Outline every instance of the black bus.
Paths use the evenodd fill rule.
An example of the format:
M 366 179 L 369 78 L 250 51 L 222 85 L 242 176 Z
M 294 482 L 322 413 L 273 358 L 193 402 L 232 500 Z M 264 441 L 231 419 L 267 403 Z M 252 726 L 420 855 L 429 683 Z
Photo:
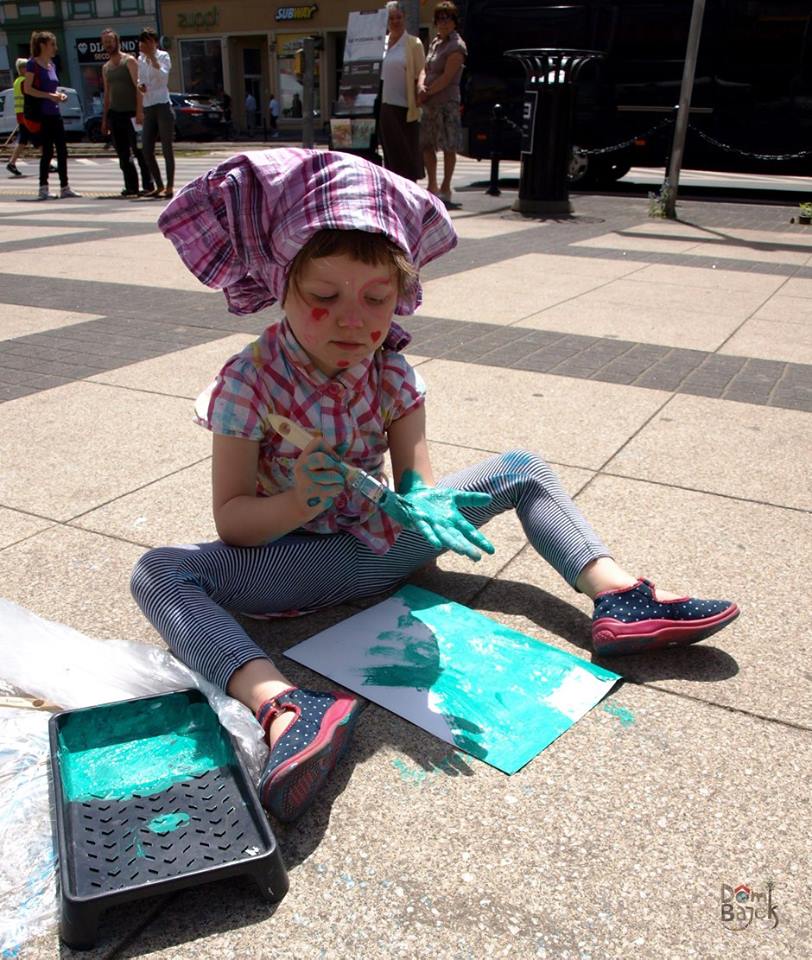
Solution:
M 480 160 L 492 156 L 493 104 L 500 103 L 512 124 L 502 131 L 498 153 L 505 159 L 519 159 L 524 73 L 519 63 L 503 56 L 505 50 L 520 48 L 565 48 L 604 51 L 605 57 L 586 65 L 579 76 L 574 117 L 571 180 L 574 184 L 602 184 L 622 177 L 631 166 L 661 166 L 666 163 L 673 133 L 674 107 L 678 101 L 693 0 L 582 0 L 570 3 L 549 0 L 458 0 L 461 16 L 460 30 L 469 52 L 462 83 L 463 154 Z M 707 0 L 699 49 L 684 166 L 712 170 L 812 175 L 812 0 Z M 594 150 L 631 140 L 624 149 L 607 153 L 581 153 L 577 147 Z

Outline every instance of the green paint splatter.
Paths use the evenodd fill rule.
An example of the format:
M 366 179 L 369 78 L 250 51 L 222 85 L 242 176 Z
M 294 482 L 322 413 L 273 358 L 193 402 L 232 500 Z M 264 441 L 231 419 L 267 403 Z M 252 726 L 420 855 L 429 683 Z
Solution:
M 160 816 L 155 818 L 147 824 L 146 829 L 154 833 L 165 834 L 173 831 L 184 825 L 190 821 L 190 814 L 183 812 L 176 812 Z
M 392 761 L 392 766 L 400 773 L 400 779 L 404 782 L 421 782 L 425 780 L 427 776 L 426 771 L 416 768 L 412 768 L 405 762 L 399 758 Z
M 628 709 L 609 703 L 604 703 L 602 706 L 603 711 L 617 718 L 623 727 L 628 727 L 634 724 L 635 720 L 633 713 Z
M 155 794 L 177 782 L 233 762 L 232 748 L 208 703 L 189 700 L 186 694 L 172 694 L 164 697 L 126 702 L 74 713 L 66 718 L 59 735 L 59 758 L 65 796 L 68 801 L 83 801 L 93 797 L 103 799 Z

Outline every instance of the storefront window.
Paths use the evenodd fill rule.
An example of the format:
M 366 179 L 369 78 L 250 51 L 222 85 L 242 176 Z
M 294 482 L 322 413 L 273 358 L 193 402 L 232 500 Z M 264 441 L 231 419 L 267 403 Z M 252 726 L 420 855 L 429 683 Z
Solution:
M 69 16 L 74 19 L 85 19 L 94 18 L 96 15 L 95 0 L 72 0 L 68 5 Z
M 142 15 L 144 12 L 144 5 L 143 0 L 115 0 L 114 6 L 115 16 Z
M 280 105 L 282 117 L 293 118 L 302 118 L 302 102 L 303 88 L 294 71 L 294 58 L 297 51 L 302 48 L 304 37 L 312 34 L 301 35 L 283 34 L 277 34 L 277 55 L 279 74 L 279 90 L 277 95 Z M 315 58 L 314 79 L 316 102 L 313 106 L 318 107 L 318 99 L 320 60 L 320 55 L 317 51 Z
M 217 96 L 222 93 L 223 87 L 222 52 L 220 39 L 180 41 L 183 88 L 182 92 Z

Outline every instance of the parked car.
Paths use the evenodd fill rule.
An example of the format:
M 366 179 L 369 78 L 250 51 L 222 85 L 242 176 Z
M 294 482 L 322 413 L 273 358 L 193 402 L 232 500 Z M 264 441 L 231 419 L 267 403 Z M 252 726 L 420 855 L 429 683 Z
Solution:
M 210 139 L 228 136 L 229 126 L 225 120 L 221 103 L 213 97 L 204 95 L 184 93 L 169 93 L 175 116 L 175 136 L 176 140 L 193 139 Z
M 85 117 L 81 101 L 76 90 L 72 88 L 59 86 L 58 90 L 66 94 L 68 98 L 59 105 L 66 133 L 67 139 L 82 139 L 85 134 Z M 16 113 L 14 109 L 14 94 L 13 87 L 0 91 L 0 136 L 7 137 L 17 126 Z
M 101 108 L 94 106 L 93 113 L 86 116 L 85 123 L 85 133 L 89 142 L 98 143 L 104 142 L 109 139 L 109 135 L 104 137 L 101 132 L 102 118 Z

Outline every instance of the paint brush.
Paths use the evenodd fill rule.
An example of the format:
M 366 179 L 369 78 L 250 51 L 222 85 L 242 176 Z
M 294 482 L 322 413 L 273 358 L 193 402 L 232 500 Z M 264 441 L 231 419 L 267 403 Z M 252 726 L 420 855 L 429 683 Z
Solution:
M 397 495 L 384 484 L 369 473 L 360 468 L 349 465 L 339 461 L 339 465 L 349 487 L 380 508 L 384 510 Z M 287 418 L 276 414 L 266 417 L 266 423 L 293 445 L 301 450 L 320 436 L 309 431 Z

